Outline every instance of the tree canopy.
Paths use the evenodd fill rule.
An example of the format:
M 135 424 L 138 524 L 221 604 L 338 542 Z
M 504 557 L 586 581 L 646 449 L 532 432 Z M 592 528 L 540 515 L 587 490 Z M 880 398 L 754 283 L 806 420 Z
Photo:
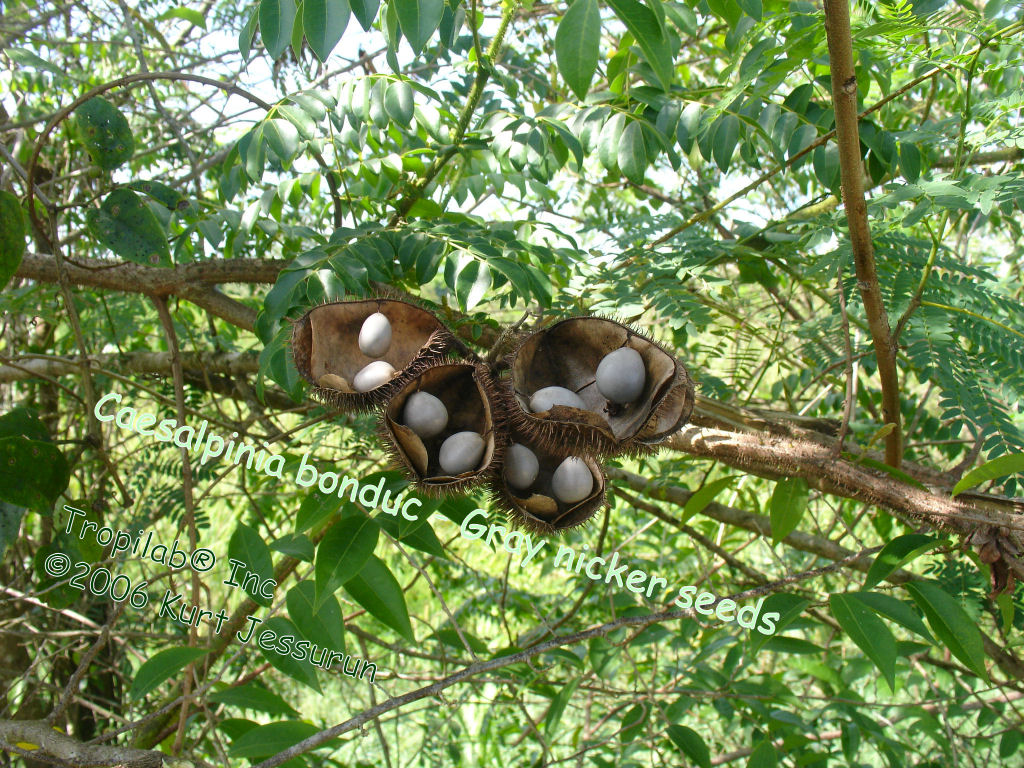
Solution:
M 1024 289 L 1022 283 L 1024 180 L 1024 13 L 1019 3 L 930 0 L 574 0 L 570 3 L 467 0 L 338 0 L 7 2 L 0 20 L 0 746 L 3 765 L 271 766 L 557 765 L 938 766 L 1021 760 L 1024 603 Z M 660 442 L 594 465 L 602 500 L 587 523 L 552 535 L 506 520 L 507 501 L 479 486 L 433 495 L 403 468 L 381 407 L 349 410 L 308 372 L 300 332 L 312 308 L 371 297 L 416 306 L 454 334 L 443 361 L 468 360 L 497 378 L 524 340 L 570 317 L 612 318 L 680 362 L 697 385 L 693 414 Z

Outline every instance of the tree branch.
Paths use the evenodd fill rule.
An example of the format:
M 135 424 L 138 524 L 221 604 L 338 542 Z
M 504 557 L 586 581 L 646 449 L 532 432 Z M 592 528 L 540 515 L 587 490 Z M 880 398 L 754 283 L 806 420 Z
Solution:
M 121 768 L 161 768 L 165 757 L 161 752 L 122 747 L 83 744 L 52 728 L 50 724 L 43 720 L 10 721 L 0 720 L 0 743 L 7 749 L 10 745 L 35 745 L 35 749 L 30 750 L 23 746 L 17 750 L 24 756 L 45 755 L 60 761 L 65 765 L 83 768 L 110 766 Z
M 853 61 L 852 42 L 848 0 L 825 0 L 825 24 L 829 51 L 837 140 L 839 151 L 842 194 L 853 252 L 858 285 L 864 305 L 877 361 L 882 394 L 882 409 L 885 422 L 894 426 L 886 437 L 886 462 L 898 468 L 902 459 L 903 443 L 896 364 L 888 318 L 879 288 L 865 198 L 858 123 L 857 101 L 858 91 Z

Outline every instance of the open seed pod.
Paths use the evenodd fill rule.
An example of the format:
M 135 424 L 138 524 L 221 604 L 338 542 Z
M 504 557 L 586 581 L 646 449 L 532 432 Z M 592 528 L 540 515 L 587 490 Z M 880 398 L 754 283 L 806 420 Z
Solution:
M 676 374 L 665 396 L 654 410 L 646 425 L 637 434 L 635 438 L 640 445 L 655 449 L 657 445 L 682 428 L 689 420 L 695 406 L 695 387 L 689 373 L 681 363 L 676 361 Z
M 567 319 L 527 336 L 509 359 L 508 384 L 511 390 L 507 405 L 510 421 L 517 431 L 531 436 L 535 441 L 551 449 L 610 456 L 625 453 L 648 453 L 652 445 L 680 427 L 689 417 L 694 401 L 693 385 L 683 366 L 656 342 L 615 321 L 594 317 Z M 564 388 L 577 396 L 576 404 L 543 405 L 535 395 L 549 387 Z M 612 364 L 604 363 L 604 393 L 598 385 L 598 368 L 609 354 L 615 353 Z M 617 400 L 608 399 L 611 391 Z
M 447 328 L 430 312 L 407 302 L 389 299 L 369 299 L 328 303 L 313 308 L 293 325 L 291 347 L 297 371 L 313 385 L 313 394 L 321 400 L 344 410 L 368 410 L 383 403 L 411 378 L 450 351 L 464 349 Z
M 500 463 L 506 432 L 495 424 L 502 419 L 492 395 L 494 385 L 485 367 L 471 362 L 442 362 L 425 369 L 406 382 L 389 401 L 381 416 L 380 429 L 382 438 L 396 462 L 423 492 L 438 495 L 464 491 L 485 480 L 489 471 Z
M 565 460 L 573 455 L 571 451 L 547 448 L 541 443 L 533 441 L 523 433 L 513 432 L 510 436 L 510 445 L 506 447 L 502 464 L 491 473 L 488 486 L 493 503 L 506 511 L 510 520 L 533 532 L 551 535 L 584 525 L 605 503 L 607 479 L 597 460 L 586 454 L 577 455 L 588 472 L 593 486 L 582 498 L 567 502 L 561 499 L 555 489 L 555 473 Z M 536 474 L 523 465 L 533 462 L 529 456 L 522 453 L 525 448 L 537 459 Z

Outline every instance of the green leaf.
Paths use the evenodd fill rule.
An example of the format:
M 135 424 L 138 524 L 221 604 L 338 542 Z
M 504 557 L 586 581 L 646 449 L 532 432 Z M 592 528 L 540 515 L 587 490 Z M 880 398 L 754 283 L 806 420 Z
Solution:
M 67 489 L 70 478 L 70 468 L 62 452 L 50 443 L 18 436 L 0 438 L 0 499 L 21 507 L 29 508 L 41 514 L 49 515 L 57 498 Z
M 608 120 L 602 128 L 598 138 L 598 157 L 603 167 L 609 171 L 618 171 L 618 149 L 626 121 L 626 116 L 620 112 L 616 112 Z
M 427 198 L 418 198 L 415 202 L 407 214 L 407 218 L 423 218 L 425 219 L 438 218 L 444 215 L 444 209 L 436 202 Z
M 951 595 L 932 582 L 916 581 L 907 583 L 905 587 L 911 596 L 924 613 L 930 626 L 941 642 L 945 644 L 953 655 L 984 679 L 989 679 L 985 666 L 985 653 L 981 634 L 977 625 Z
M 642 126 L 638 120 L 630 120 L 623 130 L 617 152 L 617 163 L 623 175 L 635 184 L 642 184 L 648 161 Z
M 25 216 L 17 197 L 8 191 L 0 190 L 0 289 L 4 288 L 20 266 L 24 252 L 27 246 L 27 237 Z
M 322 647 L 335 651 L 344 652 L 345 642 L 343 616 L 337 599 L 333 594 L 328 596 L 319 608 L 315 607 L 315 588 L 313 583 L 307 580 L 301 582 L 289 590 L 286 599 L 287 610 L 290 618 L 301 634 L 303 638 Z
M 278 652 L 279 639 L 283 637 L 301 638 L 301 633 L 293 622 L 283 617 L 273 617 L 257 625 L 253 630 L 248 645 L 257 647 L 265 659 L 278 670 L 297 681 L 306 685 L 318 693 L 322 693 L 315 668 L 308 658 L 299 660 L 290 655 L 285 655 Z M 266 643 L 272 650 L 259 646 L 261 634 L 268 631 L 277 635 L 273 641 Z M 246 634 L 249 630 L 248 624 L 241 630 Z M 294 642 L 292 648 L 294 652 Z
M 908 604 L 888 594 L 876 592 L 857 592 L 848 594 L 856 595 L 858 599 L 881 616 L 896 622 L 913 632 L 925 638 L 930 642 L 935 643 L 933 636 L 928 631 L 919 614 Z
M 439 25 L 444 9 L 444 0 L 392 0 L 395 4 L 401 31 L 407 39 L 415 54 L 419 55 Z
M 770 507 L 770 516 L 773 541 L 777 542 L 783 539 L 796 528 L 806 508 L 809 494 L 808 485 L 803 478 L 782 478 L 777 482 L 771 498 Z
M 0 558 L 2 558 L 8 546 L 16 540 L 20 531 L 21 521 L 25 511 L 23 507 L 8 503 L 4 501 L 0 501 Z
M 924 534 L 906 534 L 898 537 L 886 543 L 873 562 L 866 576 L 863 589 L 867 591 L 879 583 L 893 572 L 917 557 L 945 542 Z
M 331 527 L 326 533 L 317 548 L 314 572 L 316 589 L 315 594 L 315 605 L 319 607 L 342 585 L 358 573 L 372 555 L 379 533 L 379 526 L 369 518 L 361 516 L 351 516 L 343 519 Z
M 758 743 L 749 756 L 746 768 L 775 768 L 778 759 L 776 750 L 769 739 L 764 739 Z
M 131 189 L 146 195 L 162 205 L 170 211 L 186 215 L 198 215 L 198 208 L 190 199 L 168 185 L 161 182 L 148 180 L 135 180 L 126 185 Z
M 302 21 L 303 7 L 304 3 L 303 0 L 296 0 L 296 12 L 293 21 L 290 39 L 290 47 L 297 62 L 302 60 L 302 55 L 304 36 L 304 31 Z
M 581 681 L 581 678 L 575 678 L 559 690 L 552 699 L 551 703 L 545 717 L 544 728 L 545 733 L 550 735 L 555 734 L 562 724 L 561 720 L 565 709 L 571 699 Z
M 712 149 L 714 160 L 723 173 L 728 170 L 738 141 L 739 133 L 739 118 L 733 114 L 725 114 L 719 119 L 717 128 L 713 128 L 714 134 Z
M 40 57 L 28 49 L 9 46 L 3 49 L 4 53 L 14 62 L 23 66 L 49 72 L 61 78 L 66 78 L 77 81 L 83 79 L 74 73 L 67 72 L 59 66 Z
M 686 726 L 672 724 L 667 727 L 667 735 L 675 746 L 701 768 L 711 768 L 711 759 L 709 749 L 700 735 L 692 729 Z
M 91 209 L 86 212 L 86 223 L 88 228 L 99 241 L 117 255 L 130 261 L 148 266 L 171 267 L 172 263 L 165 232 L 152 210 L 137 194 L 127 188 L 119 188 L 110 193 L 104 200 L 99 209 Z
M 405 521 L 382 514 L 375 518 L 382 528 L 399 541 L 436 557 L 448 559 L 448 554 L 428 521 L 421 524 L 409 524 L 411 527 L 404 527 Z
M 274 716 L 297 717 L 299 713 L 289 705 L 282 697 L 253 681 L 240 686 L 213 692 L 209 697 L 210 701 L 224 704 L 242 709 L 264 712 Z
M 749 16 L 758 21 L 760 21 L 763 15 L 762 0 L 737 0 L 739 7 Z
M 357 574 L 344 584 L 345 591 L 372 615 L 388 626 L 394 629 L 411 642 L 415 641 L 402 589 L 391 572 L 383 561 L 371 555 Z
M 708 506 L 719 493 L 739 480 L 741 476 L 733 475 L 716 479 L 706 484 L 691 495 L 684 507 L 680 522 L 685 523 Z
M 642 736 L 644 725 L 650 717 L 652 709 L 648 701 L 642 701 L 629 709 L 621 718 L 621 723 L 618 736 L 621 744 L 630 744 Z
M 263 137 L 272 151 L 278 156 L 285 168 L 298 151 L 300 138 L 296 128 L 289 120 L 277 119 L 270 119 L 263 124 Z
M 812 154 L 812 163 L 815 174 L 823 186 L 831 190 L 838 190 L 840 185 L 840 171 L 838 146 L 832 142 L 824 146 L 817 147 Z
M 650 65 L 661 88 L 668 91 L 673 81 L 673 54 L 662 24 L 657 15 L 649 8 L 636 0 L 609 0 L 609 4 L 636 40 Z
M 292 720 L 271 723 L 250 729 L 232 742 L 229 752 L 232 757 L 259 759 L 274 755 L 319 732 L 319 728 L 306 722 Z
M 396 81 L 388 85 L 384 99 L 384 107 L 387 114 L 391 119 L 405 127 L 410 127 L 413 119 L 415 109 L 413 88 L 405 81 Z
M 342 37 L 350 17 L 350 8 L 347 0 L 304 0 L 302 11 L 304 32 L 311 49 L 320 61 L 325 61 Z
M 834 617 L 844 631 L 854 642 L 875 664 L 887 680 L 890 690 L 895 690 L 895 663 L 897 654 L 895 640 L 889 628 L 854 594 L 835 593 L 830 598 L 830 605 Z
M 691 102 L 683 109 L 676 127 L 676 137 L 682 151 L 687 154 L 691 151 L 693 144 L 697 137 L 702 111 L 702 105 L 698 102 Z
M 455 293 L 461 307 L 466 311 L 470 311 L 482 301 L 491 287 L 491 274 L 489 266 L 485 263 L 471 257 L 456 278 Z
M 171 9 L 157 17 L 162 20 L 177 18 L 187 21 L 191 24 L 204 30 L 206 29 L 205 18 L 201 12 L 192 8 L 182 6 Z
M 301 504 L 295 519 L 295 532 L 299 533 L 316 526 L 337 512 L 341 508 L 342 502 L 335 494 L 325 494 L 314 487 L 307 495 Z
M 1017 752 L 1020 745 L 1024 740 L 1024 735 L 1020 731 L 1008 730 L 1001 736 L 999 747 L 999 757 L 1004 760 L 1010 758 Z
M 80 105 L 74 112 L 74 118 L 77 135 L 95 164 L 107 171 L 118 167 L 133 156 L 135 145 L 133 135 L 126 118 L 112 103 L 100 97 L 94 97 Z
M 920 178 L 922 162 L 921 154 L 916 145 L 909 142 L 900 142 L 899 147 L 899 164 L 902 172 L 907 181 L 913 184 Z
M 238 49 L 243 58 L 247 60 L 251 52 L 252 44 L 256 31 L 259 14 L 259 6 L 253 7 L 253 9 L 246 22 L 242 27 L 239 33 L 238 42 Z
M 160 651 L 150 658 L 138 669 L 132 682 L 129 694 L 130 698 L 136 700 L 141 698 L 158 687 L 163 682 L 178 673 L 190 663 L 206 655 L 208 651 L 200 648 L 182 647 L 176 647 Z
M 30 440 L 36 440 L 44 442 L 52 442 L 47 429 L 34 410 L 23 406 L 16 406 L 0 417 L 0 438 L 17 436 L 24 437 Z
M 294 558 L 308 562 L 312 562 L 315 554 L 313 543 L 308 537 L 302 534 L 291 533 L 280 537 L 269 544 L 272 550 L 280 552 Z
M 351 9 L 357 20 L 364 31 L 369 31 L 376 17 L 379 8 L 380 0 L 349 0 Z
M 580 99 L 585 99 L 598 64 L 601 25 L 599 3 L 595 0 L 575 0 L 559 23 L 555 38 L 555 50 L 558 69 L 569 86 Z
M 242 584 L 247 572 L 256 574 L 261 584 L 273 578 L 273 565 L 270 549 L 256 530 L 239 522 L 228 543 L 229 558 L 245 563 L 235 576 L 235 580 Z M 261 596 L 257 591 L 258 585 L 254 584 L 255 580 L 251 579 L 248 586 L 244 587 L 245 592 L 258 604 L 270 607 L 272 600 Z
M 953 496 L 987 481 L 1000 477 L 1024 472 L 1024 454 L 1012 454 L 998 457 L 974 469 L 965 475 L 954 487 L 952 491 Z
M 292 31 L 297 9 L 294 0 L 260 0 L 259 13 L 259 22 L 261 38 L 271 58 L 278 59 L 290 43 Z

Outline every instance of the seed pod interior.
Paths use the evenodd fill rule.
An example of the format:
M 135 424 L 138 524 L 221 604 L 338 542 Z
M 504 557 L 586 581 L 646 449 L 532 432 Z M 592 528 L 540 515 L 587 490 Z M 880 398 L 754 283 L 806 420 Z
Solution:
M 293 327 L 291 346 L 297 370 L 308 381 L 315 385 L 315 394 L 342 408 L 364 409 L 383 402 L 406 380 L 448 350 L 460 345 L 433 314 L 412 304 L 398 300 L 372 299 L 329 303 L 311 309 Z M 367 356 L 360 347 L 359 338 L 366 319 L 378 312 L 387 319 L 391 332 L 391 340 L 383 354 L 378 357 Z M 357 374 L 375 361 L 387 362 L 394 370 L 394 374 L 366 392 L 357 392 L 354 381 Z
M 587 426 L 603 435 L 614 445 L 632 437 L 648 423 L 655 406 L 666 394 L 676 375 L 677 362 L 656 344 L 613 321 L 593 317 L 565 320 L 528 337 L 513 356 L 511 382 L 519 410 L 533 419 L 575 422 Z M 645 379 L 642 391 L 632 402 L 624 404 L 611 403 L 596 387 L 596 369 L 607 354 L 626 345 L 639 353 L 644 363 Z M 573 391 L 583 400 L 587 410 L 557 406 L 546 412 L 530 414 L 529 399 L 537 390 L 550 386 L 560 386 Z M 608 451 L 607 443 L 595 445 L 597 450 Z
M 607 479 L 598 462 L 591 456 L 584 454 L 578 456 L 593 475 L 593 486 L 590 494 L 575 503 L 565 503 L 559 500 L 554 492 L 552 480 L 555 472 L 571 453 L 563 449 L 551 449 L 530 440 L 521 433 L 513 432 L 510 439 L 533 452 L 538 461 L 538 472 L 533 482 L 525 488 L 516 488 L 512 486 L 501 467 L 492 475 L 490 483 L 491 495 L 497 505 L 505 509 L 511 519 L 536 532 L 551 534 L 581 525 L 591 518 L 604 503 Z
M 482 479 L 484 474 L 500 455 L 501 444 L 494 426 L 495 414 L 491 399 L 487 392 L 488 383 L 484 368 L 470 363 L 447 363 L 428 368 L 409 382 L 390 399 L 382 417 L 382 434 L 399 464 L 428 492 L 443 492 L 463 489 Z M 425 439 L 416 434 L 403 420 L 405 404 L 412 395 L 421 391 L 432 395 L 441 401 L 448 413 L 448 419 L 443 430 Z M 453 476 L 443 470 L 439 461 L 441 447 L 448 438 L 460 432 L 473 432 L 481 435 L 484 441 L 483 455 L 473 469 Z

